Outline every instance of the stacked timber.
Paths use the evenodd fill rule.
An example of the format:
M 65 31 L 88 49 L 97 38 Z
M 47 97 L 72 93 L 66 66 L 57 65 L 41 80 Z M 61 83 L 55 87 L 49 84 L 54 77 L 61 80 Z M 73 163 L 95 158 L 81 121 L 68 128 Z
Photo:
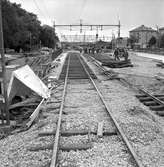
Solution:
M 113 60 L 108 60 L 107 62 L 103 62 L 102 65 L 105 66 L 112 68 L 120 68 L 129 67 L 133 67 L 133 66 L 130 59 L 126 60 L 128 61 L 123 60 L 119 61 L 120 60 L 115 60 L 111 59 Z

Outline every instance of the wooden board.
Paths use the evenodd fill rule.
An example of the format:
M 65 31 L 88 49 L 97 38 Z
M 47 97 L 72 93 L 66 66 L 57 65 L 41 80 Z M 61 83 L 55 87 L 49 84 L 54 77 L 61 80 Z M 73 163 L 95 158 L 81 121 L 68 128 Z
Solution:
M 98 123 L 97 135 L 98 137 L 102 137 L 103 135 L 103 128 L 104 122 L 103 121 Z

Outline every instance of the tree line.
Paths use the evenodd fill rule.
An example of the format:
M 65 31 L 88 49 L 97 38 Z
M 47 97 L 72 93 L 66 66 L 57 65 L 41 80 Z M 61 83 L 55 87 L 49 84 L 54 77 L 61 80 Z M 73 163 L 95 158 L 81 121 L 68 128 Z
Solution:
M 25 51 L 29 51 L 32 48 L 36 47 L 40 45 L 47 47 L 54 48 L 55 44 L 58 40 L 58 38 L 55 33 L 53 27 L 46 25 L 41 26 L 41 22 L 40 22 L 35 14 L 29 12 L 22 8 L 20 4 L 12 3 L 7 0 L 2 0 L 2 21 L 3 25 L 4 41 L 4 47 L 7 48 L 13 49 L 18 52 L 22 49 Z

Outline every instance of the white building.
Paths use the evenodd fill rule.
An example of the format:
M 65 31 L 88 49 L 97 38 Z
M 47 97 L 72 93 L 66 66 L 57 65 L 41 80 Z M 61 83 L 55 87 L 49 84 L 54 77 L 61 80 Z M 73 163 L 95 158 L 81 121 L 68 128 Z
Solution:
M 157 39 L 157 31 L 151 28 L 152 27 L 147 27 L 143 25 L 141 25 L 141 26 L 134 29 L 129 32 L 130 37 L 132 38 L 132 37 L 136 39 L 136 45 L 137 45 L 141 48 L 145 48 L 147 47 L 150 40 L 153 36 Z
M 164 33 L 164 27 L 160 28 L 159 27 L 159 31 L 160 35 L 163 35 Z

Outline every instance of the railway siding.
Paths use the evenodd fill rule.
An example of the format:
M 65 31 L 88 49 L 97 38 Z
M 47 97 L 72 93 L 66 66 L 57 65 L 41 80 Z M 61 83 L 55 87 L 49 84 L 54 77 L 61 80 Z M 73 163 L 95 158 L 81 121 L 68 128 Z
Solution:
M 130 142 L 139 156 L 144 165 L 149 166 L 164 166 L 163 156 L 164 154 L 164 150 L 163 148 L 164 144 L 163 139 L 164 133 L 161 121 L 161 119 L 153 114 L 148 107 L 139 102 L 139 101 L 135 96 L 136 92 L 129 88 L 129 87 L 122 84 L 117 80 L 108 80 L 105 75 L 103 79 L 101 75 L 101 82 L 96 82 L 106 100 L 114 116 L 119 123 L 123 130 L 127 135 Z M 96 70 L 96 75 L 101 73 L 99 69 L 91 63 L 89 63 L 91 68 Z M 87 55 L 85 60 L 90 62 L 90 60 L 87 60 Z
M 69 82 L 64 107 L 63 117 L 61 121 L 62 125 L 61 133 L 60 150 L 58 159 L 61 166 L 109 166 L 135 166 L 133 160 L 120 136 L 116 134 L 116 130 L 104 111 L 105 110 L 92 85 L 85 79 L 79 80 L 71 80 Z M 90 62 L 88 62 L 90 67 L 98 77 L 96 84 L 100 89 L 111 111 L 123 130 L 143 165 L 149 167 L 164 166 L 163 158 L 164 152 L 164 139 L 162 130 L 157 120 L 152 117 L 148 114 L 149 108 L 145 106 L 137 100 L 134 93 L 127 87 L 114 80 L 107 80 L 108 78 L 102 74 L 98 68 Z M 43 109 L 37 122 L 27 131 L 12 135 L 0 141 L 1 146 L 0 159 L 2 166 L 7 166 L 36 167 L 49 166 L 52 155 L 52 151 L 57 124 L 59 111 L 62 98 L 63 85 L 63 81 L 58 81 L 58 86 L 50 92 L 52 96 L 46 104 L 42 106 Z M 103 130 L 108 133 L 102 137 L 97 137 L 98 124 L 103 121 Z M 84 148 L 88 143 L 91 144 L 91 148 L 84 150 L 69 150 L 72 147 Z M 72 135 L 73 131 L 77 135 Z

